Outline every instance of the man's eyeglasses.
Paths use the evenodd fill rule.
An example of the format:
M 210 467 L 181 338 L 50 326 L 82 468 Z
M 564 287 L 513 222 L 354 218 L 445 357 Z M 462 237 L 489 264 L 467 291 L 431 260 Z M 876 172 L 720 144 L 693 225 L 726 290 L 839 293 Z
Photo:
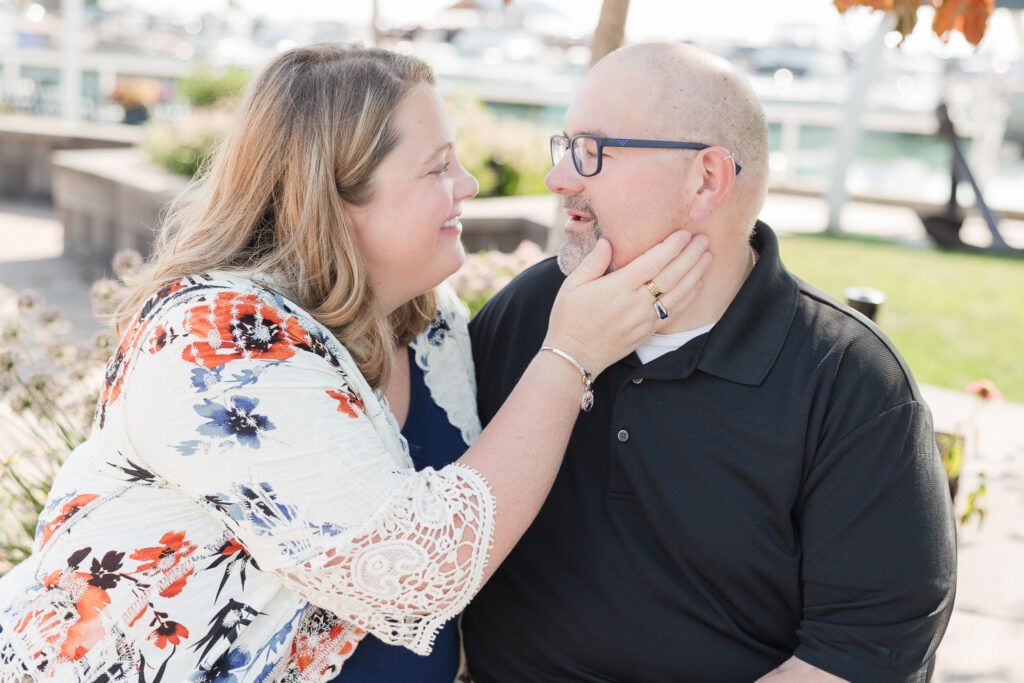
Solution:
M 587 134 L 580 134 L 570 138 L 564 135 L 552 135 L 550 139 L 550 152 L 553 167 L 563 158 L 567 150 L 571 150 L 571 154 L 574 165 L 579 174 L 584 177 L 592 177 L 602 170 L 603 151 L 604 147 L 623 148 L 660 148 L 701 150 L 710 148 L 711 145 L 687 142 L 601 137 Z M 741 166 L 734 160 L 736 174 L 740 174 Z

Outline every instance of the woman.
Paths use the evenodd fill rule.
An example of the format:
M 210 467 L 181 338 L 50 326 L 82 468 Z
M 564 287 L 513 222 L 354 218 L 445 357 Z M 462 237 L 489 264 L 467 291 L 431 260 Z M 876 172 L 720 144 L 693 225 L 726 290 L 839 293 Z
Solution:
M 706 263 L 702 242 L 677 233 L 622 270 L 600 278 L 611 258 L 605 241 L 567 281 L 555 306 L 546 343 L 493 423 L 481 433 L 475 413 L 474 383 L 464 313 L 443 281 L 463 263 L 458 214 L 478 185 L 456 161 L 454 133 L 425 63 L 380 50 L 323 45 L 292 50 L 277 57 L 251 85 L 235 126 L 192 201 L 169 220 L 150 264 L 119 312 L 120 347 L 110 363 L 91 435 L 62 468 L 40 521 L 33 555 L 0 581 L 0 669 L 3 681 L 48 678 L 63 681 L 360 681 L 383 675 L 392 680 L 452 680 L 459 641 L 451 622 L 508 552 L 534 516 L 553 480 L 589 378 L 633 348 L 658 328 L 646 282 L 654 278 L 670 311 L 686 304 Z

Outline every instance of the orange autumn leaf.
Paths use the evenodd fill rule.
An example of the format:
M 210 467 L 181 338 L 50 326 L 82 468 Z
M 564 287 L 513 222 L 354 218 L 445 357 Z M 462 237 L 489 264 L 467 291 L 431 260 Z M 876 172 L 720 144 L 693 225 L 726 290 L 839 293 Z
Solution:
M 994 0 L 967 0 L 967 5 L 962 30 L 967 40 L 974 45 L 978 45 L 986 32 L 988 18 L 991 15 L 994 8 Z
M 958 19 L 961 15 L 960 10 L 964 0 L 945 0 L 941 5 L 937 6 L 933 20 L 932 26 L 934 33 L 940 37 L 944 42 L 948 41 L 950 32 L 954 30 Z
M 951 32 L 958 31 L 963 33 L 967 40 L 974 45 L 978 45 L 986 33 L 988 20 L 994 10 L 996 0 L 929 0 L 935 11 L 932 26 L 934 33 L 944 42 L 948 42 Z M 917 21 L 917 10 L 921 0 L 833 0 L 834 5 L 841 14 L 855 5 L 894 13 L 897 17 L 896 30 L 905 38 L 913 31 Z
M 843 12 L 854 6 L 864 6 L 879 10 L 891 10 L 897 0 L 834 0 L 834 4 L 838 11 Z

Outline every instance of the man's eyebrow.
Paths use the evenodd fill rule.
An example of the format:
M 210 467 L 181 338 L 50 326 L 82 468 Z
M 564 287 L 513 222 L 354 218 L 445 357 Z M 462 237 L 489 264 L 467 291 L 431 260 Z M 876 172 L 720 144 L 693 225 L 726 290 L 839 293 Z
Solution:
M 424 159 L 422 163 L 423 165 L 427 165 L 443 152 L 454 148 L 454 141 L 447 141 L 436 148 L 428 155 Z
M 607 133 L 600 129 L 592 129 L 585 131 L 580 131 L 575 134 L 587 134 L 592 135 L 598 137 L 609 137 Z M 573 136 L 563 131 L 564 136 L 571 139 Z

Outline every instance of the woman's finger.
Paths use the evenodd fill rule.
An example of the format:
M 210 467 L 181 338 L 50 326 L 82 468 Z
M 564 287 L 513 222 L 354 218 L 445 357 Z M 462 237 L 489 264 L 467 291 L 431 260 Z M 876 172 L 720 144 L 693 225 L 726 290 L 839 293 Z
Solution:
M 687 273 L 697 266 L 703 254 L 708 254 L 708 234 L 695 234 L 683 250 L 650 279 L 659 290 L 668 293 L 680 286 Z M 646 291 L 646 286 L 640 285 L 641 291 Z M 701 266 L 700 271 L 707 267 L 706 263 Z M 695 280 L 688 281 L 691 287 Z
M 675 301 L 679 301 L 685 294 L 702 276 L 712 259 L 711 253 L 706 250 L 708 239 L 703 235 L 697 235 L 687 246 L 680 255 L 671 261 L 652 281 L 665 295 L 673 294 L 676 290 L 680 290 L 679 296 L 675 297 Z M 640 292 L 649 291 L 645 286 L 641 286 Z
M 626 265 L 609 274 L 609 278 L 628 291 L 633 291 L 655 277 L 663 270 L 670 261 L 678 255 L 691 240 L 691 232 L 684 230 L 680 230 L 673 233 L 660 243 L 655 245 Z
M 653 308 L 653 302 L 651 314 L 653 318 L 657 319 L 655 325 L 659 329 L 669 324 L 674 314 L 678 314 L 691 304 L 703 287 L 703 280 L 697 279 L 692 286 L 685 288 L 677 288 L 669 295 L 658 298 L 669 315 L 666 319 L 658 319 L 658 314 Z
M 566 279 L 567 287 L 574 288 L 596 279 L 606 273 L 610 264 L 612 253 L 611 246 L 607 239 L 600 238 L 593 249 L 588 253 L 576 269 L 572 271 Z
M 682 278 L 668 289 L 658 300 L 670 316 L 683 310 L 690 304 L 703 285 L 701 278 L 712 259 L 712 255 L 706 251 L 701 253 L 694 265 L 685 272 Z

